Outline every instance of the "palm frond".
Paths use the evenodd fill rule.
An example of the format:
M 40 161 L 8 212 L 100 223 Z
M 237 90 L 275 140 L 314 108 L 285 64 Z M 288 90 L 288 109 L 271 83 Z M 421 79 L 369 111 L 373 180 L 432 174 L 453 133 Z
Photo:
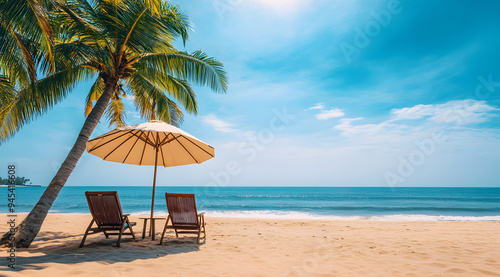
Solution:
M 144 1 L 126 0 L 120 5 L 102 5 L 103 10 L 100 14 L 99 19 L 107 30 L 109 37 L 112 37 L 115 42 L 115 46 L 120 58 L 125 48 L 135 53 L 154 52 L 158 48 L 171 47 L 170 43 L 175 39 L 176 33 L 168 25 L 163 23 L 158 16 L 153 14 Z
M 30 86 L 22 90 L 17 92 L 12 102 L 7 105 L 3 106 L 0 112 L 0 142 L 4 141 L 13 136 L 25 124 L 40 116 L 59 102 L 62 101 L 78 82 L 85 80 L 93 74 L 88 68 L 82 67 L 74 67 L 53 74 L 36 82 L 34 87 Z
M 150 9 L 153 14 L 157 15 L 161 15 L 163 10 L 162 11 L 162 7 L 164 3 L 164 1 L 160 0 L 144 0 L 144 4 Z
M 223 64 L 219 61 L 212 57 L 209 57 L 200 50 L 190 54 L 182 52 L 166 53 L 152 54 L 144 57 L 137 63 L 147 63 L 147 67 L 152 67 L 164 74 L 170 74 L 178 78 L 200 85 L 204 85 L 209 87 L 216 92 L 226 92 L 227 88 L 227 75 L 223 68 Z
M 169 98 L 167 96 L 168 102 L 168 110 L 158 111 L 156 115 L 157 115 L 157 119 L 164 122 L 170 122 L 168 123 L 175 126 L 179 126 L 183 123 L 184 119 L 184 115 L 182 111 L 178 105 L 173 101 Z
M 106 68 L 106 65 L 111 63 L 112 58 L 106 50 L 102 48 L 99 44 L 90 41 L 88 42 L 83 39 L 82 40 L 73 42 L 63 43 L 58 44 L 55 46 L 58 68 L 63 69 L 68 66 L 76 64 L 94 64 L 97 71 Z
M 147 64 L 140 64 L 137 70 L 137 74 L 139 75 L 150 83 L 155 85 L 156 87 L 165 92 L 172 98 L 179 102 L 188 112 L 192 113 L 197 114 L 197 109 L 196 94 L 187 81 L 183 80 L 161 72 L 153 68 L 149 67 L 141 67 Z
M 65 2 L 57 2 L 56 6 L 61 13 L 55 13 L 58 20 L 64 19 L 65 16 L 71 18 L 74 28 L 79 31 L 81 35 L 97 35 L 102 34 L 103 30 L 98 26 L 92 22 L 90 13 L 92 13 L 94 9 L 89 9 L 89 6 L 85 5 L 83 1 L 69 1 Z M 85 17 L 89 16 L 90 20 Z M 104 38 L 102 35 L 98 37 Z M 68 21 L 66 18 L 66 22 L 72 22 Z
M 104 90 L 104 84 L 103 80 L 99 77 L 98 77 L 92 86 L 87 96 L 86 101 L 85 116 L 88 116 L 92 110 L 93 106 L 93 101 L 97 101 L 100 97 L 102 94 Z
M 0 110 L 4 109 L 3 108 L 14 100 L 16 93 L 15 85 L 10 81 L 8 77 L 4 75 L 0 75 Z
M 125 122 L 125 117 L 126 117 L 124 104 L 122 102 L 120 98 L 113 98 L 110 102 L 106 110 L 105 115 L 106 118 L 109 122 L 109 126 L 122 127 L 126 125 Z
M 37 42 L 45 54 L 45 59 L 52 65 L 51 69 L 55 70 L 53 63 L 53 42 L 54 34 L 50 24 L 45 15 L 50 1 L 30 0 L 2 0 L 0 3 L 1 17 L 9 22 L 7 27 L 11 28 L 17 32 L 22 34 L 31 40 Z
M 34 60 L 32 54 L 28 48 L 23 42 L 21 36 L 17 34 L 13 34 L 13 35 L 16 39 L 18 43 L 19 48 L 23 54 L 24 59 L 28 74 L 29 74 L 31 81 L 32 84 L 34 84 L 37 78 L 35 61 Z
M 100 21 L 94 19 L 99 18 L 98 13 L 94 10 L 90 4 L 83 0 L 79 0 L 75 1 L 68 1 L 64 3 L 58 2 L 56 5 L 60 12 L 54 12 L 52 20 L 55 24 L 62 23 L 64 24 L 58 30 L 60 39 L 65 39 L 68 43 L 67 39 L 84 39 L 104 44 L 101 47 L 106 47 L 111 54 L 111 46 L 108 40 L 106 26 L 103 26 Z
M 118 54 L 118 60 L 121 60 L 122 55 L 129 40 L 132 36 L 132 34 L 137 33 L 136 27 L 147 10 L 147 8 L 144 8 L 142 12 L 137 15 L 132 25 L 127 33 L 126 37 L 125 37 L 123 42 L 119 43 L 121 44 Z
M 173 125 L 179 125 L 183 120 L 183 114 L 180 108 L 170 99 L 165 95 L 161 89 L 138 74 L 135 74 L 129 81 L 129 86 L 134 96 L 134 103 L 141 116 L 147 120 L 151 120 L 152 118 L 156 118 Z
M 173 5 L 166 1 L 162 3 L 161 10 L 161 15 L 162 21 L 171 31 L 173 33 L 179 34 L 183 40 L 183 44 L 185 44 L 189 37 L 188 32 L 192 27 L 189 17 L 179 9 L 181 8 L 177 5 Z
M 26 85 L 30 83 L 33 84 L 37 78 L 36 69 L 36 63 L 39 59 L 38 50 L 34 42 L 18 33 L 16 33 L 12 27 L 0 18 L 0 68 L 10 76 L 12 82 L 19 82 Z

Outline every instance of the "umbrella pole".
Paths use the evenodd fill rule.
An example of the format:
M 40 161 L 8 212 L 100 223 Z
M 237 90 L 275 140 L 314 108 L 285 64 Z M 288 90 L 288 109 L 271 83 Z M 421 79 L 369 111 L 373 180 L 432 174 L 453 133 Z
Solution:
M 159 148 L 156 148 L 155 161 L 154 178 L 153 183 L 152 200 L 151 207 L 150 226 L 150 231 L 152 236 L 152 240 L 154 240 L 155 234 L 154 235 L 155 230 L 154 225 L 154 220 L 153 218 L 154 214 L 154 210 L 155 192 L 156 183 L 157 167 L 158 149 Z

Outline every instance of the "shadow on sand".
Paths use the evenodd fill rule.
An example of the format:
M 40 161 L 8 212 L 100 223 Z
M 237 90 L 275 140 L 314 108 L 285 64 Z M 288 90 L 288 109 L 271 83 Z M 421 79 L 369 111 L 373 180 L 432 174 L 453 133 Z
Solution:
M 32 245 L 29 249 L 18 249 L 16 256 L 16 271 L 43 269 L 47 267 L 47 263 L 67 264 L 68 265 L 89 262 L 97 262 L 107 264 L 140 260 L 154 259 L 170 255 L 199 251 L 199 246 L 196 242 L 196 237 L 190 236 L 182 236 L 177 239 L 173 231 L 165 233 L 165 238 L 162 245 L 159 245 L 159 235 L 154 242 L 149 238 L 141 239 L 142 233 L 136 232 L 136 242 L 130 237 L 122 238 L 121 247 L 117 249 L 116 245 L 117 237 L 113 236 L 108 239 L 103 235 L 96 235 L 88 237 L 83 248 L 78 248 L 84 233 L 77 235 L 61 232 L 44 232 L 42 236 L 36 238 Z M 12 268 L 6 267 L 0 267 L 0 277 L 2 272 L 12 272 Z M 6 251 L 8 248 L 2 247 L 0 251 Z M 200 239 L 201 244 L 205 243 L 205 239 Z

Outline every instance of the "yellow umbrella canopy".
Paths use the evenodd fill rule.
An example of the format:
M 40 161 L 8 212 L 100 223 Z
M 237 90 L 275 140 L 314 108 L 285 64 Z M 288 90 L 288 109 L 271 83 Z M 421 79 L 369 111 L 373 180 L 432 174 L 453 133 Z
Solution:
M 171 125 L 160 121 L 153 120 L 149 122 L 132 126 L 121 127 L 88 141 L 87 146 L 87 152 L 97 156 L 105 160 L 123 163 L 141 165 L 159 165 L 167 167 L 197 163 L 201 163 L 214 157 L 214 148 L 177 127 Z
M 154 173 L 151 212 L 151 218 L 153 218 L 154 210 L 154 202 L 157 165 L 168 167 L 198 163 L 198 164 L 214 157 L 214 148 L 177 127 L 171 125 L 160 121 L 153 120 L 148 122 L 131 126 L 121 127 L 90 140 L 86 144 L 88 153 L 98 156 L 104 160 L 123 163 L 141 165 L 155 165 Z

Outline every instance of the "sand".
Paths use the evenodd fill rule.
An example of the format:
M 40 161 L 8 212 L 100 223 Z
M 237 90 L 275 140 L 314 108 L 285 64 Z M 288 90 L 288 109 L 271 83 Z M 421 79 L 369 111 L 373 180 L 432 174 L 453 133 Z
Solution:
M 131 219 L 139 224 L 134 229 L 139 238 L 138 242 L 128 238 L 124 239 L 120 248 L 115 247 L 116 237 L 107 239 L 102 235 L 90 235 L 83 249 L 78 247 L 84 231 L 91 219 L 90 215 L 49 214 L 38 236 L 30 249 L 17 251 L 16 270 L 8 268 L 6 247 L 1 249 L 0 276 L 105 276 L 109 277 L 132 276 L 346 276 L 500 276 L 500 222 L 420 222 L 364 221 L 289 220 L 267 219 L 207 218 L 207 239 L 198 246 L 192 235 L 184 235 L 177 240 L 172 232 L 167 233 L 166 243 L 158 246 L 158 240 L 141 239 L 142 223 L 136 216 Z M 0 224 L 2 234 L 8 229 L 6 224 Z M 7 216 L 3 213 L 0 217 L 1 222 L 7 222 Z M 160 235 L 161 227 L 157 227 L 157 234 Z

